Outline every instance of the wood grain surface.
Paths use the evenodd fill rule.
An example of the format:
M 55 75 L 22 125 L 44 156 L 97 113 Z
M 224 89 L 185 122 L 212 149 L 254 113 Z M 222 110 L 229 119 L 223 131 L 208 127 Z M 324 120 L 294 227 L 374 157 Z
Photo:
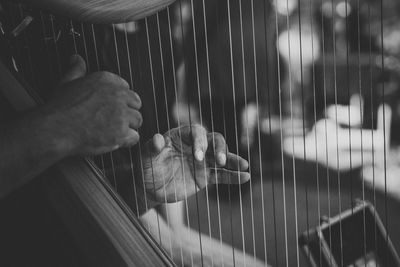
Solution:
M 164 8 L 176 0 L 94 0 L 23 0 L 24 2 L 33 6 L 38 6 L 42 8 L 66 17 L 81 21 L 89 21 L 95 23 L 117 23 L 138 20 L 156 12 Z

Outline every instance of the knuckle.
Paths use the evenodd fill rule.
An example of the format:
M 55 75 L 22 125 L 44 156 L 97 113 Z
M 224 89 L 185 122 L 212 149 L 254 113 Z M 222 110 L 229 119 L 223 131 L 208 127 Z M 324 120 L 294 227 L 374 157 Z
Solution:
M 214 134 L 214 138 L 217 140 L 224 140 L 224 136 L 220 133 L 219 132 L 215 132 Z
M 142 114 L 141 113 L 137 111 L 138 115 L 137 114 L 137 118 L 139 126 L 139 127 L 142 126 L 143 120 Z
M 136 127 L 140 127 L 142 125 L 143 121 L 142 115 L 139 111 L 135 110 L 133 112 L 133 118 L 134 126 Z
M 112 81 L 116 75 L 110 72 L 106 71 L 100 71 L 96 73 L 99 77 L 99 79 L 103 80 L 104 81 Z
M 142 102 L 140 97 L 136 92 L 130 91 L 133 93 L 131 94 L 134 101 L 135 101 L 139 108 L 142 106 Z

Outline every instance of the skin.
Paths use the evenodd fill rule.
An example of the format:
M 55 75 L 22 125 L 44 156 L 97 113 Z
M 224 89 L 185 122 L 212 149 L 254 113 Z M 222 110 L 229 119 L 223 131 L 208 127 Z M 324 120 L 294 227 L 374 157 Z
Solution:
M 14 189 L 29 181 L 55 163 L 67 157 L 77 155 L 93 155 L 114 150 L 119 147 L 137 144 L 139 137 L 137 130 L 142 122 L 142 117 L 138 110 L 141 106 L 140 97 L 129 89 L 128 83 L 121 78 L 111 73 L 101 72 L 86 75 L 86 67 L 82 57 L 76 56 L 71 59 L 71 68 L 65 75 L 57 90 L 56 98 L 46 104 L 23 115 L 19 118 L 1 127 L 0 136 L 0 196 L 4 197 Z
M 97 155 L 137 144 L 140 138 L 137 131 L 143 121 L 140 112 L 141 102 L 139 96 L 130 89 L 128 83 L 118 76 L 107 72 L 98 72 L 87 75 L 85 63 L 81 57 L 75 55 L 71 60 L 71 66 L 58 87 L 56 97 L 43 106 L 31 111 L 2 128 L 0 132 L 0 196 L 3 197 L 25 183 L 29 181 L 49 167 L 66 157 L 80 155 Z M 145 144 L 146 149 L 142 156 L 144 160 L 144 179 L 147 193 L 153 200 L 152 207 L 166 201 L 173 202 L 185 199 L 210 183 L 243 183 L 250 179 L 249 174 L 243 171 L 248 167 L 248 162 L 234 154 L 229 153 L 222 135 L 215 133 L 209 133 L 201 126 L 193 125 L 174 129 L 163 135 L 157 134 Z

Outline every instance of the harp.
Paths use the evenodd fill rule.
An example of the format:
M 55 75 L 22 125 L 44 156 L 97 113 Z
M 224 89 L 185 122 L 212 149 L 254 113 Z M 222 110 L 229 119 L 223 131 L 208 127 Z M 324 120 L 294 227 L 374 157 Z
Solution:
M 328 232 L 329 240 L 338 240 L 338 250 L 330 254 L 340 266 L 360 266 L 354 261 L 345 265 L 343 247 L 344 218 L 360 211 L 351 209 L 356 198 L 371 202 L 376 208 L 370 217 L 361 215 L 363 234 L 357 243 L 362 249 L 361 258 L 368 259 L 366 239 L 381 233 L 396 265 L 400 264 L 396 252 L 400 245 L 400 234 L 397 229 L 399 200 L 396 184 L 396 153 L 390 126 L 396 124 L 396 115 L 389 106 L 396 107 L 399 64 L 396 46 L 398 5 L 395 1 L 275 0 L 268 1 L 254 0 L 180 0 L 149 17 L 147 13 L 133 14 L 136 22 L 113 25 L 94 25 L 52 15 L 28 5 L 3 3 L 3 37 L 10 50 L 1 69 L 2 92 L 18 111 L 35 106 L 36 99 L 48 99 L 66 64 L 67 56 L 76 53 L 85 57 L 89 71 L 109 70 L 123 76 L 142 97 L 144 122 L 141 136 L 145 138 L 183 124 L 200 123 L 210 130 L 223 133 L 231 150 L 249 158 L 252 181 L 244 186 L 210 186 L 177 206 L 168 205 L 139 217 L 138 202 L 148 200 L 134 180 L 140 164 L 133 166 L 130 158 L 139 147 L 113 152 L 96 158 L 74 159 L 61 163 L 51 174 L 54 179 L 44 183 L 50 197 L 90 260 L 95 266 L 229 265 L 307 266 L 311 258 L 310 252 L 302 253 L 302 247 L 312 236 L 306 232 L 298 243 L 298 237 L 307 230 L 318 227 Z M 371 232 L 366 230 L 367 217 L 373 220 L 381 216 L 383 222 Z M 319 219 L 326 215 L 338 224 L 325 224 Z M 82 219 L 80 224 L 68 219 L 71 213 Z M 322 253 L 322 242 L 316 241 L 317 252 Z M 17 76 L 22 76 L 28 86 L 22 86 Z M 131 14 L 124 13 L 124 19 L 130 19 Z M 86 248 L 97 242 L 92 250 Z M 388 267 L 384 259 L 380 264 Z

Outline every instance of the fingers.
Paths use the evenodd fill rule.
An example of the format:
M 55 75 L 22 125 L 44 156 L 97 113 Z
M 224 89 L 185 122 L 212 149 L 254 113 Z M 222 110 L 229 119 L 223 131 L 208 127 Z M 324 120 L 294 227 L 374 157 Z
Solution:
M 129 109 L 125 112 L 127 112 L 127 118 L 129 125 L 129 127 L 136 130 L 141 127 L 143 120 L 141 113 L 138 110 L 134 109 Z
M 214 156 L 216 161 L 219 166 L 225 166 L 227 157 L 226 158 L 227 148 L 226 143 L 224 137 L 219 133 L 209 133 L 208 136 L 208 142 L 212 142 L 213 144 L 213 148 Z
M 70 64 L 69 68 L 66 72 L 61 80 L 61 83 L 64 83 L 69 82 L 82 77 L 85 76 L 86 72 L 86 64 L 82 57 L 78 55 L 73 55 L 70 59 Z
M 166 143 L 164 138 L 161 134 L 157 133 L 158 134 L 155 134 L 150 142 L 151 142 L 150 147 L 149 147 L 151 152 L 157 154 L 165 147 Z
M 246 160 L 241 157 L 237 155 L 232 153 L 228 153 L 227 157 L 227 161 L 225 167 L 226 169 L 243 171 L 248 169 L 249 167 L 247 160 Z
M 248 172 L 234 171 L 221 168 L 217 168 L 215 169 L 211 168 L 210 171 L 209 179 L 209 183 L 214 184 L 242 184 L 248 182 L 250 179 L 250 175 Z
M 207 132 L 205 128 L 199 125 L 193 125 L 191 128 L 192 132 L 192 136 L 194 149 L 194 155 L 196 160 L 200 162 L 203 161 L 206 152 L 208 147 L 207 134 Z
M 140 137 L 137 131 L 133 130 L 134 129 L 129 129 L 128 131 L 127 129 L 126 135 L 124 139 L 120 145 L 122 147 L 128 147 L 136 145 L 139 141 Z
M 140 98 L 138 94 L 131 90 L 130 89 L 127 93 L 128 97 L 127 98 L 127 103 L 130 108 L 136 109 L 140 109 L 142 105 L 141 99 Z

